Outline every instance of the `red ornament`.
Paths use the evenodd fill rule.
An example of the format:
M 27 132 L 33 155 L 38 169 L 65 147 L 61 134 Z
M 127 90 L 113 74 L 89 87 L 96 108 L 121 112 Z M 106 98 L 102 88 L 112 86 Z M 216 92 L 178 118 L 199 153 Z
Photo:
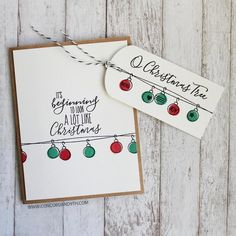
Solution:
M 25 162 L 27 158 L 27 154 L 23 151 L 21 153 L 21 160 L 23 164 Z
M 70 159 L 71 158 L 71 154 L 69 150 L 64 147 L 63 147 L 60 152 L 59 157 L 63 160 L 65 161 Z
M 120 85 L 120 89 L 124 91 L 128 91 L 132 89 L 133 85 L 130 79 L 125 79 L 121 81 L 119 87 Z
M 116 140 L 111 144 L 110 148 L 113 153 L 120 153 L 122 151 L 123 147 L 121 143 L 117 140 Z
M 179 104 L 173 103 L 169 105 L 167 109 L 169 114 L 175 116 L 179 114 L 180 110 L 180 109 L 178 105 Z

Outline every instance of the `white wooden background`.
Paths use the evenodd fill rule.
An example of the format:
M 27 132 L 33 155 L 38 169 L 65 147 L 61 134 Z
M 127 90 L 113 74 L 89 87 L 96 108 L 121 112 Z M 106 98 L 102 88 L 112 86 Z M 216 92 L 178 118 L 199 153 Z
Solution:
M 231 0 L 40 0 L 0 0 L 0 236 L 51 236 L 98 236 L 102 235 L 111 236 L 150 236 L 154 235 L 171 236 L 207 235 L 214 236 L 236 236 L 236 117 L 236 38 L 236 0 Z M 134 44 L 163 57 L 226 87 L 226 90 L 215 115 L 201 141 L 142 113 L 139 114 L 145 187 L 145 195 L 94 199 L 84 206 L 78 206 L 35 209 L 28 209 L 20 200 L 15 146 L 11 89 L 9 76 L 7 48 L 12 46 L 46 42 L 29 29 L 30 23 L 59 40 L 65 40 L 58 32 L 61 28 L 77 39 L 94 39 L 100 37 L 125 36 L 130 35 Z

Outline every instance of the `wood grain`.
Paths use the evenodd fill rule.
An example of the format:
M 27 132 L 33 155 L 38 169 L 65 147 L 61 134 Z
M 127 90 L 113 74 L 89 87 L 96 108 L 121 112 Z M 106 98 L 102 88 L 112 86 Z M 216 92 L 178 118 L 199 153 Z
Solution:
M 14 215 L 15 193 L 15 135 L 13 122 L 12 109 L 11 87 L 11 83 L 9 79 L 8 53 L 7 48 L 13 46 L 17 45 L 17 6 L 15 5 L 13 0 L 2 0 L 0 3 L 0 50 L 1 59 L 0 62 L 0 118 L 0 157 L 1 161 L 0 168 L 0 235 L 14 235 Z
M 197 139 L 163 123 L 161 131 L 161 203 L 160 207 L 161 213 L 161 235 L 197 235 L 198 231 L 199 188 L 199 170 L 200 148 L 200 141 Z M 200 0 L 169 0 L 164 1 L 163 10 L 163 57 L 198 74 L 201 72 L 201 52 L 202 6 Z
M 18 39 L 19 45 L 23 45 L 37 43 L 47 43 L 30 29 L 30 23 L 47 34 L 48 34 L 58 40 L 62 40 L 64 38 L 59 33 L 60 28 L 64 30 L 65 24 L 65 4 L 64 0 L 41 0 L 43 1 L 20 0 L 19 3 L 18 32 Z M 28 209 L 27 205 L 22 205 L 22 202 L 20 198 L 18 181 L 17 180 L 16 191 L 15 220 L 15 234 L 18 235 L 30 236 L 32 235 L 36 236 L 47 235 L 63 235 L 63 207 L 59 208 L 42 208 Z
M 140 196 L 128 197 L 121 197 L 109 198 L 105 200 L 105 235 L 115 236 L 126 235 L 132 235 L 136 236 L 141 235 L 159 235 L 159 210 L 160 162 L 160 155 L 159 151 L 160 139 L 160 123 L 155 119 L 141 113 L 139 113 L 139 118 L 140 134 L 144 180 L 144 188 L 145 194 Z M 127 35 L 131 35 L 132 43 L 159 55 L 162 43 L 161 40 L 161 1 L 152 0 L 144 1 L 108 1 L 107 10 L 107 36 Z
M 229 152 L 229 167 L 228 198 L 228 217 L 227 221 L 228 231 L 227 229 L 228 236 L 232 236 L 236 235 L 236 178 L 236 147 L 235 143 L 236 137 L 236 121 L 235 117 L 236 111 L 236 2 L 232 0 L 231 17 L 231 55 L 231 61 L 230 65 L 231 73 L 231 78 L 229 86 L 230 99 L 229 116 L 230 114 L 229 127 L 229 145 L 230 143 Z
M 203 0 L 203 42 L 202 59 L 203 63 L 202 72 L 205 77 L 225 87 L 226 88 L 214 115 L 201 142 L 201 161 L 200 166 L 201 170 L 200 181 L 200 226 L 199 231 L 200 235 L 213 235 L 217 236 L 226 235 L 227 227 L 227 195 L 228 173 L 228 159 L 229 137 L 229 92 L 230 68 L 230 28 L 231 6 L 230 0 L 220 1 L 222 0 Z
M 72 37 L 79 40 L 89 39 L 93 39 L 101 37 L 105 37 L 106 23 L 106 0 L 90 0 L 86 1 L 80 0 L 72 0 L 67 2 L 66 13 L 66 32 Z M 87 206 L 81 207 L 75 206 L 77 207 L 64 207 L 64 235 L 73 236 L 81 235 L 82 236 L 98 236 L 103 235 L 104 227 L 104 197 L 99 199 L 88 200 L 89 202 Z

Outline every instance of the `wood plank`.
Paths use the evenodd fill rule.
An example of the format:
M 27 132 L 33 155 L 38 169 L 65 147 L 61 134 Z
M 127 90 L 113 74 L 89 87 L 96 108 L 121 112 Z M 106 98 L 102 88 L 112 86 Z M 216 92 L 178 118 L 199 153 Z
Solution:
M 19 45 L 42 43 L 47 43 L 44 39 L 40 38 L 36 33 L 31 30 L 30 25 L 31 24 L 46 34 L 48 34 L 58 40 L 62 40 L 65 38 L 59 34 L 59 30 L 65 28 L 65 0 L 49 0 L 36 1 L 26 0 L 22 1 L 20 0 L 19 3 L 18 32 Z M 44 236 L 53 235 L 63 235 L 63 207 L 46 207 L 29 209 L 25 204 L 24 206 L 19 198 L 19 185 L 17 180 L 16 191 L 15 222 L 15 235 L 32 235 L 37 236 L 46 235 Z
M 161 235 L 197 235 L 198 229 L 199 188 L 199 175 L 200 143 L 198 139 L 191 136 L 166 124 L 163 123 L 161 133 L 161 194 L 161 207 L 160 205 L 161 216 L 160 220 L 161 224 Z M 165 0 L 163 7 L 163 57 L 198 74 L 201 74 L 201 41 L 202 15 L 201 0 Z
M 142 155 L 142 159 L 144 179 L 144 186 L 145 194 L 136 196 L 107 198 L 105 201 L 105 235 L 150 235 L 159 235 L 159 206 L 160 164 L 160 122 L 143 113 L 139 113 L 140 138 Z M 162 0 L 132 1 L 120 1 L 108 1 L 107 6 L 107 36 L 121 36 L 130 35 L 132 43 L 158 55 L 160 55 L 162 43 L 162 18 L 161 20 L 162 13 L 161 8 L 162 4 Z
M 236 61 L 236 2 L 232 0 L 231 7 L 232 7 L 231 12 L 231 69 L 231 79 L 229 87 L 230 98 L 230 105 L 229 109 L 230 113 L 229 127 L 230 125 L 229 134 L 230 145 L 229 154 L 229 173 L 228 194 L 228 218 L 227 223 L 228 229 L 227 236 L 235 236 L 236 234 L 236 177 L 236 148 L 235 142 L 236 138 L 236 121 L 235 117 L 236 111 L 236 67 L 235 69 Z
M 203 0 L 203 41 L 202 60 L 203 64 L 202 71 L 203 76 L 221 85 L 226 87 L 226 88 L 219 104 L 201 143 L 201 161 L 200 165 L 201 169 L 200 182 L 200 221 L 199 234 L 204 235 L 221 236 L 226 234 L 227 206 L 227 189 L 228 169 L 229 127 L 229 89 L 228 89 L 230 77 L 230 29 L 231 7 L 231 1 L 227 0 L 223 1 L 219 0 Z
M 92 39 L 101 37 L 105 37 L 106 23 L 106 0 L 90 0 L 86 1 L 80 0 L 71 0 L 67 1 L 66 10 L 66 32 L 73 38 L 77 40 Z M 98 199 L 92 199 L 88 200 L 88 204 L 82 206 L 66 207 L 64 209 L 64 235 L 73 236 L 73 235 L 77 236 L 78 235 L 82 236 L 89 235 L 96 236 L 103 235 L 104 229 L 104 201 L 103 197 Z
M 79 40 L 96 39 L 101 37 L 105 37 L 106 29 L 106 0 L 89 0 L 85 1 L 81 0 L 71 0 L 67 1 L 66 10 L 66 30 L 69 35 L 75 39 Z
M 1 56 L 0 65 L 0 112 L 1 116 L 0 123 L 0 155 L 1 159 L 0 172 L 0 235 L 14 235 L 14 214 L 15 192 L 14 188 L 15 186 L 15 138 L 12 106 L 12 102 L 11 85 L 9 77 L 8 54 L 7 48 L 17 45 L 17 15 L 18 7 L 14 0 L 2 0 L 0 3 L 0 33 L 0 52 Z

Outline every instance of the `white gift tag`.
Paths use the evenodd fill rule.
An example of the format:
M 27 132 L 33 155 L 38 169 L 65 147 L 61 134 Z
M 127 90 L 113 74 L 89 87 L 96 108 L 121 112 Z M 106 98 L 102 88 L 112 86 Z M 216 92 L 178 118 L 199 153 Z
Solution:
M 116 53 L 110 62 L 119 68 L 117 69 L 108 66 L 105 77 L 105 85 L 107 93 L 112 97 L 169 124 L 186 132 L 198 138 L 202 137 L 205 130 L 219 100 L 223 92 L 224 88 L 200 76 L 172 63 L 165 60 L 142 49 L 135 46 L 127 46 Z M 118 71 L 120 67 L 122 70 Z

